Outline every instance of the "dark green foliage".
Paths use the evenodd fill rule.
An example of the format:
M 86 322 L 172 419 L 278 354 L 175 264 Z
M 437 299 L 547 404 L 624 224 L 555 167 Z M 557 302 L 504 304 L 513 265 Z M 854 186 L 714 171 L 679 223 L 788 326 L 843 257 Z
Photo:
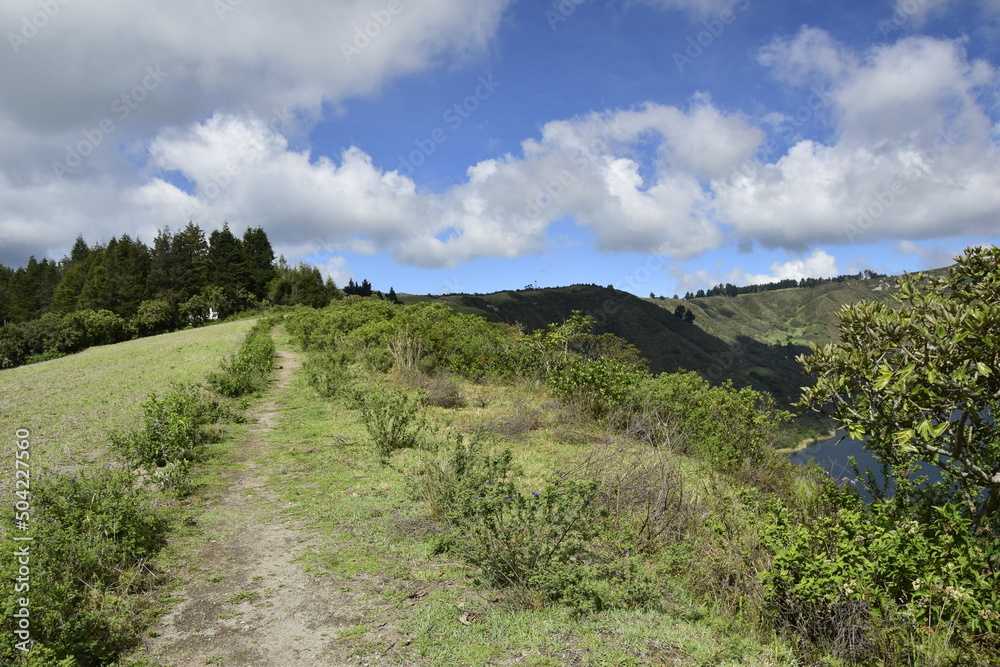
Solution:
M 348 284 L 343 290 L 345 295 L 349 296 L 353 295 L 363 297 L 368 297 L 372 296 L 373 290 L 371 283 L 365 278 L 360 285 L 355 283 L 353 279 L 350 279 Z
M 47 654 L 51 662 L 73 659 L 64 664 L 109 665 L 124 651 L 137 644 L 143 617 L 139 595 L 155 585 L 157 577 L 147 563 L 165 543 L 166 521 L 130 472 L 104 469 L 74 477 L 66 475 L 36 475 L 32 481 L 32 527 L 30 544 L 31 590 L 15 594 L 12 584 L 4 594 L 4 612 L 9 624 L 0 637 L 0 662 L 13 665 L 22 654 L 16 648 L 11 619 L 19 597 L 30 598 L 31 638 L 38 643 L 31 652 L 39 658 Z M 14 581 L 17 559 L 9 556 L 0 563 L 4 581 Z
M 177 312 L 170 302 L 161 299 L 143 301 L 131 321 L 132 327 L 139 336 L 149 336 L 167 332 L 174 328 L 177 320 Z
M 223 362 L 221 370 L 208 376 L 209 385 L 223 396 L 236 397 L 260 391 L 266 387 L 271 377 L 274 363 L 275 345 L 270 333 L 273 323 L 269 320 L 261 320 L 249 332 L 237 352 Z
M 282 257 L 275 271 L 276 275 L 272 278 L 267 288 L 267 298 L 276 305 L 286 305 L 293 306 L 300 305 L 321 308 L 325 307 L 335 300 L 344 296 L 332 281 L 324 283 L 321 273 L 316 267 L 301 263 L 296 268 L 289 267 Z
M 268 286 L 277 275 L 277 271 L 274 265 L 275 256 L 270 242 L 263 228 L 249 228 L 245 231 L 242 241 L 242 247 L 247 273 L 247 281 L 243 287 L 252 294 L 256 301 L 263 301 L 267 296 Z
M 970 516 L 985 527 L 1000 511 L 1000 427 L 997 423 L 1000 387 L 1000 248 L 969 248 L 945 276 L 933 277 L 920 273 L 899 278 L 893 306 L 865 300 L 839 311 L 841 339 L 800 358 L 806 372 L 818 374 L 818 382 L 804 393 L 801 405 L 828 414 L 855 438 L 866 436 L 866 446 L 881 463 L 903 470 L 917 460 L 940 468 L 947 482 L 963 495 Z
M 229 229 L 228 223 L 224 223 L 222 229 L 212 231 L 208 238 L 209 245 L 208 256 L 209 270 L 208 281 L 213 287 L 220 288 L 225 292 L 233 292 L 237 289 L 245 289 L 249 281 L 249 269 L 241 242 Z
M 789 525 L 774 532 L 770 539 L 775 555 L 772 568 L 762 574 L 770 606 L 780 626 L 793 631 L 805 642 L 805 653 L 820 648 L 845 661 L 899 664 L 913 661 L 912 651 L 932 629 L 950 629 L 952 644 L 996 650 L 1000 644 L 1000 592 L 996 584 L 1000 568 L 1000 540 L 995 534 L 976 535 L 959 506 L 938 506 L 926 522 L 899 520 L 881 503 L 868 508 L 858 504 L 811 523 Z

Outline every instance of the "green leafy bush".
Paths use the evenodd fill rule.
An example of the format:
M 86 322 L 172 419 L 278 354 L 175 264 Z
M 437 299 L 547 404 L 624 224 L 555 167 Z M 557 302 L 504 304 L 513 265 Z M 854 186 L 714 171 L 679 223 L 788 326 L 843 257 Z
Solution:
M 270 334 L 271 323 L 268 319 L 257 323 L 247 334 L 239 350 L 223 362 L 220 371 L 212 373 L 208 376 L 208 384 L 223 396 L 236 397 L 262 390 L 267 385 L 272 373 L 276 347 Z
M 935 516 L 928 522 L 896 522 L 878 503 L 871 508 L 845 508 L 812 524 L 793 525 L 774 535 L 775 556 L 772 569 L 762 575 L 770 605 L 783 628 L 793 629 L 805 640 L 845 660 L 880 660 L 887 664 L 905 659 L 908 651 L 931 633 L 948 631 L 957 643 L 997 650 L 1000 630 L 1000 592 L 996 583 L 1000 568 L 1000 540 L 994 535 L 977 535 L 957 505 L 935 507 Z
M 183 495 L 190 491 L 188 476 L 191 462 L 200 459 L 205 443 L 210 439 L 203 427 L 217 418 L 217 411 L 194 385 L 176 385 L 161 398 L 154 394 L 142 404 L 143 422 L 141 427 L 124 435 L 112 434 L 111 445 L 114 452 L 131 466 L 144 469 L 149 476 L 164 488 L 171 488 Z
M 589 360 L 578 357 L 572 357 L 550 375 L 549 383 L 557 397 L 581 405 L 594 418 L 602 418 L 619 408 L 646 375 L 645 371 L 632 365 L 616 361 L 601 359 Z
M 330 351 L 318 351 L 307 355 L 303 363 L 303 370 L 310 385 L 324 398 L 331 398 L 343 394 L 352 383 L 354 379 L 350 366 L 353 356 L 346 352 Z
M 737 390 L 728 382 L 715 388 L 694 372 L 644 376 L 634 385 L 615 420 L 627 423 L 630 428 L 650 442 L 675 441 L 682 450 L 709 461 L 718 467 L 732 471 L 742 466 L 759 466 L 769 458 L 773 450 L 771 439 L 774 428 L 788 417 L 786 413 L 775 409 L 773 398 L 749 388 Z
M 467 562 L 480 568 L 484 581 L 509 590 L 515 599 L 527 604 L 560 602 L 581 613 L 651 604 L 659 595 L 644 568 L 609 522 L 607 509 L 597 502 L 602 487 L 597 480 L 574 480 L 558 473 L 531 492 L 519 489 L 520 472 L 509 449 L 495 455 L 484 453 L 478 438 L 466 443 L 461 434 L 455 434 L 454 446 L 446 461 L 428 466 L 417 479 L 418 496 L 431 502 L 432 511 L 452 526 L 453 532 L 443 546 L 456 550 Z
M 65 475 L 39 475 L 32 480 L 33 510 L 30 548 L 31 590 L 16 593 L 10 585 L 4 593 L 4 611 L 9 625 L 0 638 L 0 663 L 15 664 L 23 655 L 13 646 L 17 640 L 10 625 L 19 597 L 30 598 L 31 638 L 39 643 L 32 650 L 33 659 L 49 658 L 44 664 L 104 665 L 113 663 L 121 652 L 135 645 L 144 617 L 139 595 L 156 584 L 157 577 L 147 562 L 165 544 L 166 518 L 155 508 L 147 492 L 138 487 L 134 476 L 126 471 L 105 469 L 77 477 Z M 18 563 L 13 557 L 0 561 L 3 580 L 13 582 Z
M 371 438 L 377 454 L 382 459 L 388 459 L 395 450 L 418 447 L 427 428 L 426 419 L 419 415 L 421 400 L 399 390 L 388 390 L 372 387 L 360 387 L 354 391 L 353 403 L 361 413 L 362 421 Z

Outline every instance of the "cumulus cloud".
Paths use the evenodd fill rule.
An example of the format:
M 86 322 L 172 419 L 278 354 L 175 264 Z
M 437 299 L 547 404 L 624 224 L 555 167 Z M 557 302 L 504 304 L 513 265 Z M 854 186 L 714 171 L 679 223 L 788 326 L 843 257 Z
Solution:
M 1000 206 L 1000 161 L 993 125 L 976 98 L 993 74 L 984 61 L 969 61 L 960 41 L 913 37 L 854 56 L 812 28 L 803 28 L 794 38 L 773 43 L 765 49 L 762 62 L 772 65 L 779 79 L 806 82 L 815 74 L 827 81 L 822 88 L 812 87 L 813 110 L 833 123 L 830 141 L 800 140 L 772 162 L 748 164 L 731 179 L 714 183 L 716 211 L 745 242 L 799 249 L 818 243 L 845 243 L 902 237 L 925 238 L 942 235 L 985 234 L 994 229 Z
M 740 116 L 725 115 L 699 96 L 688 110 L 649 104 L 639 109 L 583 116 L 544 125 L 539 138 L 524 141 L 521 156 L 508 155 L 471 165 L 466 180 L 439 193 L 421 192 L 408 176 L 378 168 L 363 150 L 352 146 L 334 160 L 289 148 L 288 142 L 260 120 L 221 114 L 181 131 L 164 132 L 149 145 L 150 162 L 163 174 L 135 191 L 139 200 L 172 206 L 182 215 L 207 224 L 234 217 L 250 225 L 272 225 L 278 242 L 302 252 L 318 239 L 331 251 L 363 248 L 392 254 L 399 262 L 426 267 L 450 267 L 481 256 L 514 257 L 543 250 L 550 223 L 570 215 L 595 234 L 599 249 L 608 252 L 655 252 L 684 258 L 718 246 L 723 237 L 711 219 L 709 198 L 703 186 L 709 177 L 728 172 L 755 152 L 764 135 Z M 638 146 L 651 140 L 657 146 L 656 167 L 644 176 Z M 172 173 L 193 185 L 191 194 L 170 183 Z

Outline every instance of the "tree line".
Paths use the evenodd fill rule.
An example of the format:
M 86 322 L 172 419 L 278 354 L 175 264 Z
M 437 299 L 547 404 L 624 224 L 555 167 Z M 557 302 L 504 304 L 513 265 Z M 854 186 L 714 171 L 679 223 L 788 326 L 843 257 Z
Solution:
M 683 298 L 687 300 L 712 296 L 735 296 L 743 294 L 756 293 L 799 287 L 810 288 L 829 283 L 840 283 L 855 280 L 866 280 L 882 278 L 887 278 L 886 274 L 882 274 L 866 269 L 856 274 L 846 274 L 830 278 L 814 278 L 786 279 L 769 283 L 741 286 L 737 286 L 730 283 L 718 284 L 708 290 L 699 289 L 695 292 L 687 292 Z
M 104 243 L 89 244 L 82 235 L 78 236 L 68 255 L 59 260 L 29 258 L 27 264 L 17 269 L 0 265 L 0 368 L 20 365 L 34 355 L 71 353 L 89 345 L 116 342 L 137 335 L 152 335 L 225 317 L 262 305 L 305 305 L 322 308 L 343 295 L 331 279 L 324 280 L 318 269 L 304 263 L 291 267 L 283 257 L 276 260 L 270 240 L 263 228 L 247 228 L 240 238 L 226 225 L 208 234 L 191 221 L 176 233 L 168 227 L 158 230 L 151 247 L 125 233 Z

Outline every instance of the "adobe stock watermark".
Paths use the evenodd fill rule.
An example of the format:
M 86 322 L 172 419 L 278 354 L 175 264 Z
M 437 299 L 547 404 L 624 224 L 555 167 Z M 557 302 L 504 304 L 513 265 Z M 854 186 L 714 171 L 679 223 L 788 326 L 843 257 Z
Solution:
M 479 77 L 477 86 L 469 96 L 445 109 L 442 115 L 442 120 L 452 132 L 458 131 L 473 115 L 503 84 L 494 80 L 492 74 Z M 400 155 L 397 171 L 404 176 L 410 176 L 432 156 L 440 145 L 448 141 L 449 135 L 444 126 L 435 127 L 426 137 L 413 140 L 416 148 L 406 156 Z
M 522 213 L 512 215 L 510 221 L 515 224 L 526 224 L 539 218 L 545 210 L 556 204 L 563 195 L 578 185 L 580 175 L 590 167 L 594 160 L 593 156 L 610 153 L 610 144 L 602 137 L 596 137 L 587 147 L 587 153 L 579 149 L 571 158 L 574 170 L 562 169 L 555 177 L 540 184 L 535 194 L 525 198 Z M 623 131 L 615 118 L 613 122 L 603 121 L 604 133 L 609 136 L 620 137 Z
M 904 170 L 892 178 L 887 186 L 879 189 L 869 199 L 867 203 L 858 208 L 854 222 L 845 224 L 844 231 L 850 243 L 854 243 L 858 237 L 865 233 L 901 199 L 909 192 L 909 186 L 926 173 L 915 166 Z M 953 128 L 950 124 L 946 129 L 940 131 L 931 148 L 924 154 L 924 165 L 932 165 L 955 144 L 957 138 Z
M 402 13 L 405 8 L 400 0 L 390 0 L 383 9 L 370 11 L 371 20 L 365 22 L 363 26 L 354 25 L 353 37 L 350 43 L 341 40 L 339 47 L 348 64 L 355 56 L 360 54 L 391 25 L 395 17 Z
M 669 258 L 664 255 L 649 255 L 644 262 L 625 275 L 616 284 L 620 288 L 635 294 L 640 294 L 657 273 L 661 271 L 669 262 Z M 589 310 L 586 315 L 593 317 L 597 326 L 604 326 L 609 320 L 620 308 L 619 300 L 608 298 L 601 303 L 599 310 Z
M 799 132 L 806 124 L 817 116 L 829 103 L 829 92 L 820 88 L 813 86 L 807 99 L 794 110 L 791 115 L 785 116 L 782 123 L 775 132 L 776 138 L 768 137 L 767 141 L 759 152 L 757 156 L 744 161 L 740 167 L 732 172 L 725 181 L 719 181 L 718 188 L 733 188 L 735 178 L 752 176 L 763 164 L 761 160 L 766 159 L 777 151 L 776 139 L 780 137 L 786 144 L 791 144 L 796 138 Z
M 558 26 L 562 23 L 566 22 L 575 12 L 578 7 L 588 0 L 557 0 L 550 9 L 546 10 L 545 16 L 552 31 L 556 31 Z
M 60 177 L 83 164 L 84 160 L 94 152 L 116 128 L 115 121 L 110 117 L 104 117 L 94 127 L 82 130 L 82 140 L 74 144 L 65 145 L 66 154 L 62 162 L 54 161 L 52 167 L 55 176 Z M 125 121 L 170 74 L 162 71 L 158 65 L 146 67 L 145 74 L 139 83 L 110 102 L 110 111 L 119 122 Z
M 887 20 L 880 20 L 875 29 L 881 34 L 883 39 L 887 39 L 890 33 L 901 30 L 905 25 L 911 21 L 913 16 L 923 9 L 929 0 L 903 0 L 903 2 L 897 2 L 895 11 L 892 17 Z
M 208 203 L 219 198 L 252 159 L 262 151 L 261 146 L 267 138 L 262 131 L 238 147 L 236 157 L 225 164 L 224 169 L 212 172 L 209 181 L 204 184 L 199 184 L 199 197 L 194 204 L 181 207 L 183 217 L 191 217 L 193 213 L 202 211 Z M 294 118 L 291 112 L 286 108 L 274 107 L 267 123 L 267 131 L 279 135 L 281 130 L 290 124 Z
M 683 74 L 684 68 L 702 56 L 706 49 L 710 48 L 724 32 L 727 26 L 732 25 L 737 17 L 737 13 L 728 8 L 720 11 L 717 18 L 704 19 L 700 24 L 706 29 L 699 31 L 695 36 L 688 36 L 686 47 L 683 53 L 676 51 L 672 54 L 672 59 L 679 73 Z M 734 7 L 740 12 L 745 12 L 750 6 L 750 0 L 740 0 Z
M 17 33 L 11 31 L 6 34 L 14 54 L 18 54 L 21 47 L 26 45 L 60 13 L 63 7 L 69 4 L 72 0 L 38 0 L 37 5 L 40 10 L 22 17 L 20 29 Z

